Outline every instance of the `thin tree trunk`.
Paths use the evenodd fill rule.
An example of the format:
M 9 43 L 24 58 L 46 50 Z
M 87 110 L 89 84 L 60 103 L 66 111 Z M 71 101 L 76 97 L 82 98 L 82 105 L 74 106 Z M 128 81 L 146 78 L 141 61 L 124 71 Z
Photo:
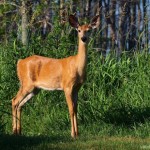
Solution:
M 72 3 L 71 8 L 72 6 L 71 10 L 73 14 L 76 13 L 77 4 L 77 0 L 72 0 Z
M 137 2 L 138 8 L 138 31 L 140 31 L 141 22 L 142 18 L 141 13 L 140 2 Z
M 47 36 L 48 32 L 50 32 L 52 29 L 51 18 L 52 20 L 52 14 L 49 13 L 53 13 L 51 11 L 51 0 L 47 0 L 45 3 L 45 5 L 49 6 L 44 9 L 44 14 L 42 22 L 43 20 L 42 33 L 43 38 L 45 38 Z
M 93 36 L 97 34 L 97 36 L 94 42 L 94 45 L 96 46 L 94 46 L 97 50 L 98 51 L 102 50 L 99 48 L 102 47 L 102 30 L 101 32 L 102 26 L 102 0 L 98 0 L 94 3 L 96 3 L 96 6 L 94 8 L 94 16 L 99 15 L 100 15 L 100 24 L 98 28 L 94 31 L 93 32 Z M 99 34 L 96 33 L 100 32 L 99 33 Z
M 125 50 L 126 49 L 125 44 L 126 39 L 127 23 L 126 25 L 127 20 L 127 16 L 129 8 L 128 9 L 129 3 L 125 1 L 122 1 L 121 4 L 121 16 L 120 20 L 121 18 L 120 23 L 120 28 L 119 26 L 120 30 L 120 51 Z
M 53 17 L 52 19 L 53 14 L 52 7 L 52 2 L 53 1 L 49 0 L 49 23 L 51 24 L 50 31 L 52 30 L 52 25 Z
M 63 24 L 64 22 L 64 6 L 65 0 L 60 0 L 60 23 Z
M 104 10 L 105 14 L 106 25 L 103 31 L 104 39 L 102 44 L 103 52 L 105 49 L 105 54 L 103 55 L 106 55 L 106 53 L 108 45 L 108 25 L 111 23 L 110 20 L 111 22 L 109 12 L 110 0 L 108 0 L 108 3 L 106 3 L 106 0 L 104 2 L 105 8 L 105 12 Z
M 132 8 L 132 12 L 131 15 L 130 13 L 131 17 L 130 23 L 131 22 L 130 26 L 130 30 L 128 31 L 130 31 L 129 42 L 129 50 L 133 50 L 131 49 L 135 48 L 136 44 L 136 2 L 132 2 L 132 3 L 130 11 Z
M 64 24 L 66 19 L 65 18 L 65 5 L 64 7 L 65 0 L 60 0 L 60 23 L 62 26 L 61 36 L 64 36 Z
M 86 17 L 89 18 L 90 17 L 91 7 L 91 0 L 86 0 Z
M 117 40 L 116 37 L 116 32 L 115 34 L 116 30 L 116 23 L 115 25 L 116 21 L 116 15 L 115 17 L 116 13 L 116 2 L 117 1 L 113 0 L 111 2 L 111 8 L 110 12 L 111 22 L 110 26 L 111 32 L 112 43 L 110 44 L 113 46 L 111 46 L 113 50 L 115 48 L 115 44 Z
M 144 45 L 145 45 L 144 48 L 148 50 L 148 41 L 149 43 L 148 38 L 148 32 L 149 34 L 148 27 L 148 19 L 147 8 L 146 4 L 147 6 L 146 1 L 147 0 L 143 0 L 143 4 L 144 16 L 144 22 L 143 20 L 144 28 L 145 37 L 144 40 L 145 38 Z
M 131 49 L 132 41 L 132 31 L 131 30 L 132 26 L 131 19 L 132 21 L 131 17 L 132 19 L 131 14 L 132 16 L 131 6 L 129 5 L 128 18 L 128 31 L 129 35 L 128 44 L 129 47 L 128 48 L 129 51 Z
M 99 42 L 99 46 L 102 47 L 102 24 L 103 24 L 102 20 L 103 16 L 102 9 L 102 0 L 99 0 L 99 8 L 100 20 L 100 24 L 99 28 L 100 32 L 98 39 L 100 40 L 98 40 Z M 103 52 L 103 49 L 102 50 Z M 106 53 L 106 52 L 105 51 L 105 53 Z
M 132 41 L 133 39 L 132 44 L 132 48 L 131 46 L 132 50 L 136 45 L 136 28 L 137 30 L 136 25 L 136 19 L 137 21 L 136 15 L 137 17 L 136 12 L 136 3 L 137 2 L 133 3 L 133 9 L 132 22 L 131 20 L 132 24 Z
M 138 23 L 138 32 L 137 33 L 139 38 L 141 36 L 139 36 L 141 33 L 141 22 L 142 18 L 141 7 L 140 9 L 141 5 L 140 7 L 140 2 L 137 2 L 138 8 L 138 20 L 137 25 Z M 137 45 L 137 49 L 140 50 L 142 47 L 141 48 L 142 38 L 139 39 L 138 37 L 137 41 L 138 39 L 137 43 L 138 41 Z
M 83 0 L 80 0 L 79 2 L 80 14 L 80 18 L 83 19 L 85 15 L 84 14 L 84 5 L 85 7 Z
M 28 43 L 28 20 L 27 13 L 27 9 L 25 1 L 22 1 L 21 13 L 22 17 L 22 26 L 21 24 L 22 28 L 22 43 L 25 47 Z

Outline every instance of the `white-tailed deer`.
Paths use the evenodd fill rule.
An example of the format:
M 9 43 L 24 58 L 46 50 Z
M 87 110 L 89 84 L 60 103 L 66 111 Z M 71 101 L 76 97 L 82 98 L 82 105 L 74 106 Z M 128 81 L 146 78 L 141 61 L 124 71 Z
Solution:
M 21 85 L 19 90 L 16 96 L 12 100 L 12 107 L 13 129 L 13 134 L 21 134 L 21 109 L 24 104 L 31 99 L 34 95 L 38 93 L 39 89 L 52 90 L 62 90 L 64 91 L 69 110 L 71 122 L 71 136 L 75 138 L 78 134 L 77 119 L 77 104 L 78 92 L 84 80 L 85 76 L 85 72 L 87 60 L 87 56 L 86 41 L 87 41 L 86 32 L 93 28 L 98 27 L 99 23 L 99 16 L 96 16 L 92 19 L 90 24 L 86 25 L 79 25 L 78 19 L 73 15 L 69 15 L 69 21 L 70 25 L 75 28 L 78 32 L 78 38 L 79 42 L 77 55 L 61 59 L 56 59 L 50 58 L 34 55 L 18 61 L 17 68 L 17 72 L 19 80 Z M 45 106 L 40 106 L 43 107 Z

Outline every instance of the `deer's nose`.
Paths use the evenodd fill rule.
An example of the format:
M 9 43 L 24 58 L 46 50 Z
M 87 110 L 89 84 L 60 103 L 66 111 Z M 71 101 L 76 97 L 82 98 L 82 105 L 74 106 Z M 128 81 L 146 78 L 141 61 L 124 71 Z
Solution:
M 84 42 L 88 41 L 87 40 L 87 37 L 85 36 L 84 36 L 80 39 Z

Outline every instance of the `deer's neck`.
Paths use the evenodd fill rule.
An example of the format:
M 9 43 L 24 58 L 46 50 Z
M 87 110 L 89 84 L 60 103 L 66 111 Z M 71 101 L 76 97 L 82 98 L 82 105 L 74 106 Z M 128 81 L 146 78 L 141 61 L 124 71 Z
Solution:
M 79 39 L 78 52 L 77 57 L 78 71 L 81 76 L 85 73 L 87 58 L 87 53 L 86 44 L 80 40 Z

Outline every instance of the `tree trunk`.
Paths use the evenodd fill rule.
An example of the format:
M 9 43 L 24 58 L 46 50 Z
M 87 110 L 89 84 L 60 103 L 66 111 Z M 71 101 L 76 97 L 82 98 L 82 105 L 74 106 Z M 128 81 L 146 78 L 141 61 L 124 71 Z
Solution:
M 116 30 L 116 15 L 115 17 L 116 13 L 116 1 L 112 0 L 111 3 L 110 15 L 111 21 L 110 27 L 111 31 L 111 37 L 112 41 L 111 45 L 112 49 L 114 49 L 116 44 L 115 44 L 117 40 L 116 37 L 116 32 L 115 34 Z
M 84 14 L 84 9 L 85 11 L 84 6 L 85 6 L 83 0 L 80 0 L 79 2 L 80 14 L 80 18 L 83 19 L 85 15 Z
M 66 4 L 64 4 L 65 2 L 65 0 L 60 0 L 60 23 L 62 27 L 61 35 L 63 38 L 64 34 L 64 24 L 66 20 L 65 12 L 66 14 L 65 10 L 66 12 L 65 7 L 64 5 Z
M 149 35 L 148 26 L 148 20 L 147 7 L 146 0 L 143 0 L 143 4 L 144 16 L 143 15 L 144 19 L 143 23 L 144 25 L 143 24 L 144 28 L 145 37 L 144 40 L 145 38 L 144 45 L 144 49 L 148 50 L 148 41 L 149 43 L 148 38 L 148 33 Z
M 120 29 L 120 51 L 125 50 L 126 49 L 125 44 L 126 39 L 127 23 L 126 25 L 127 19 L 127 15 L 129 10 L 128 6 L 129 8 L 129 3 L 125 1 L 122 1 L 121 4 L 121 16 L 120 20 L 121 18 L 119 27 Z
M 132 5 L 132 9 L 131 22 L 131 44 L 129 48 L 129 50 L 133 50 L 131 49 L 135 48 L 136 42 L 136 1 L 134 4 L 134 1 Z
M 100 50 L 102 49 L 100 49 L 102 46 L 102 30 L 101 32 L 102 26 L 102 0 L 97 0 L 95 3 L 98 5 L 95 5 L 94 10 L 94 16 L 99 15 L 100 15 L 100 24 L 98 28 L 94 31 L 91 32 L 93 32 L 93 36 L 97 34 L 97 36 L 94 42 L 94 48 L 98 49 L 97 50 L 97 51 L 101 51 L 102 54 L 104 52 Z M 96 33 L 100 32 L 99 33 L 99 34 Z
M 64 14 L 64 10 L 65 12 L 64 6 L 65 0 L 60 0 L 60 23 L 63 24 L 64 22 L 64 16 L 65 18 Z
M 104 56 L 105 54 L 106 56 L 106 53 L 109 41 L 108 40 L 108 26 L 111 22 L 110 23 L 111 19 L 110 21 L 109 9 L 110 5 L 110 0 L 107 1 L 107 4 L 106 1 L 106 0 L 104 2 L 105 9 L 104 14 L 106 22 L 106 25 L 103 31 L 103 35 L 104 35 L 102 46 L 103 52 L 105 52 Z
M 71 10 L 73 14 L 76 13 L 77 4 L 77 0 L 72 0 Z
M 28 42 L 28 20 L 27 13 L 27 9 L 25 1 L 22 1 L 21 13 L 22 17 L 22 26 L 21 24 L 22 30 L 22 44 L 25 46 L 27 46 Z
M 90 18 L 91 6 L 91 0 L 86 0 L 86 17 L 89 18 Z
M 48 6 L 44 8 L 43 18 L 42 23 L 42 35 L 43 39 L 45 39 L 48 33 L 51 31 L 52 27 L 51 20 L 52 15 L 51 12 L 52 14 L 51 9 L 51 0 L 47 0 L 46 2 L 45 0 L 45 5 Z
M 141 10 L 140 6 L 141 8 L 140 2 L 137 2 L 138 8 L 138 23 L 137 21 L 138 27 L 137 36 L 140 37 L 139 35 L 141 34 L 141 25 L 142 15 Z M 141 48 L 142 38 L 139 39 L 138 37 L 137 45 L 137 49 L 140 50 L 142 47 Z

